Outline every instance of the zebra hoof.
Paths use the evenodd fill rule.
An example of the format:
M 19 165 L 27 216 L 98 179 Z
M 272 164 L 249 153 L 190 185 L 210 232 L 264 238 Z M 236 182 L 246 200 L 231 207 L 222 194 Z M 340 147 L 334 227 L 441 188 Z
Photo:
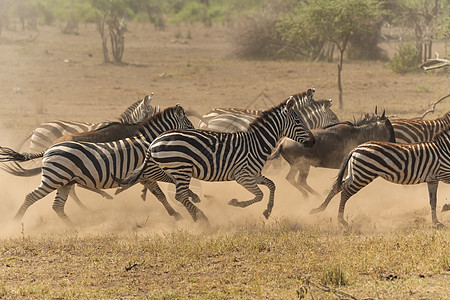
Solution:
M 195 196 L 191 197 L 192 202 L 195 203 L 200 203 L 201 201 L 201 200 L 198 196 Z
M 267 210 L 266 209 L 263 213 L 264 217 L 267 219 L 268 219 L 271 213 L 272 212 L 270 212 Z
M 171 215 L 175 218 L 176 221 L 182 220 L 183 218 L 181 214 L 177 212 L 175 212 Z
M 228 203 L 229 205 L 234 206 L 239 206 L 239 204 L 238 200 L 234 198 L 235 199 L 230 200 Z
M 440 230 L 445 229 L 446 227 L 445 225 L 439 222 L 438 222 L 432 226 L 435 227 L 433 228 Z
M 313 209 L 310 211 L 310 214 L 315 214 L 323 211 L 324 209 L 320 207 Z

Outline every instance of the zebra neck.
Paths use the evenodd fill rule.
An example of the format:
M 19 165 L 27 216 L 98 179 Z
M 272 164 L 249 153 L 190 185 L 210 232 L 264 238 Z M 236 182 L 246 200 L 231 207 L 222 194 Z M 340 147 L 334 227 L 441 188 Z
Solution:
M 150 142 L 163 133 L 169 130 L 171 128 L 167 128 L 162 122 L 157 121 L 152 123 L 148 123 L 139 130 L 139 134 L 145 139 Z
M 252 123 L 246 133 L 250 139 L 254 141 L 256 148 L 259 149 L 260 154 L 266 156 L 270 155 L 272 151 L 276 146 L 278 142 L 282 136 L 282 130 L 279 125 L 281 122 L 280 120 L 276 121 L 271 118 L 269 118 L 261 122 L 256 122 Z

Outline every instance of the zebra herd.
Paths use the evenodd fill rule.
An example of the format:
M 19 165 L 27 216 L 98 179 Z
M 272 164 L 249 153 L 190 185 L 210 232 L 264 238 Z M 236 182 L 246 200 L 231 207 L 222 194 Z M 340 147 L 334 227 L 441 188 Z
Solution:
M 67 225 L 74 226 L 64 210 L 69 194 L 82 206 L 72 189 L 75 184 L 110 197 L 103 189 L 119 187 L 118 193 L 139 182 L 144 185 L 144 195 L 147 189 L 163 204 L 169 214 L 177 219 L 182 216 L 172 208 L 157 182 L 166 182 L 176 185 L 175 199 L 183 204 L 194 221 L 208 222 L 206 215 L 195 205 L 201 199 L 189 189 L 191 178 L 212 182 L 221 181 L 235 181 L 254 195 L 253 199 L 241 201 L 233 199 L 228 203 L 233 206 L 246 207 L 262 200 L 263 194 L 258 185 L 266 185 L 270 192 L 267 207 L 263 214 L 268 219 L 274 206 L 275 183 L 261 173 L 266 162 L 280 154 L 292 165 L 287 179 L 306 196 L 308 192 L 318 195 L 305 181 L 310 165 L 339 169 L 338 176 L 324 202 L 310 213 L 322 212 L 336 194 L 341 193 L 338 217 L 339 222 L 345 226 L 344 210 L 347 200 L 365 186 L 378 177 L 400 184 L 414 184 L 426 182 L 428 186 L 433 226 L 442 227 L 436 216 L 437 192 L 438 182 L 450 183 L 450 110 L 441 118 L 426 121 L 405 119 L 389 120 L 384 114 L 368 114 L 357 122 L 341 122 L 331 109 L 332 100 L 314 100 L 315 89 L 292 95 L 279 104 L 265 111 L 247 110 L 235 108 L 217 108 L 202 116 L 199 129 L 195 129 L 183 108 L 178 105 L 161 110 L 149 104 L 153 97 L 147 96 L 132 105 L 122 114 L 120 122 L 87 123 L 60 121 L 46 123 L 37 128 L 26 138 L 30 140 L 29 152 L 22 153 L 6 147 L 0 147 L 0 167 L 8 173 L 18 176 L 32 176 L 41 173 L 41 184 L 27 195 L 14 219 L 20 220 L 30 205 L 56 190 L 53 209 Z M 42 158 L 41 166 L 31 169 L 24 168 L 23 162 L 34 160 Z M 335 146 L 334 152 L 330 153 L 330 143 Z M 306 172 L 301 169 L 302 165 L 307 165 Z M 125 127 L 132 131 L 121 131 Z M 295 181 L 297 171 L 299 180 Z

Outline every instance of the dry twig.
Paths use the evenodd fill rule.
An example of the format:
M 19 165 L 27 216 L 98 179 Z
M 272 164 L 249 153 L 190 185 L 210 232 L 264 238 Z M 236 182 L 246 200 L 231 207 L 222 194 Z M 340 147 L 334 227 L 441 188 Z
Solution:
M 450 97 L 450 94 L 448 94 L 440 98 L 436 101 L 430 104 L 431 108 L 424 112 L 421 116 L 413 118 L 412 119 L 422 120 L 426 115 L 430 113 L 434 113 L 435 107 L 435 106 L 443 100 L 449 97 Z

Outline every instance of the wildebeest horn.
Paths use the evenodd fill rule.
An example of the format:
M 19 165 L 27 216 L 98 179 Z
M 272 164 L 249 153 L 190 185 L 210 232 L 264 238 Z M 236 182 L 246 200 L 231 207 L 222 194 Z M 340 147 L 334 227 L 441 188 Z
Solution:
M 381 118 L 385 118 L 385 108 L 383 107 Z
M 375 106 L 375 112 L 374 113 L 376 117 L 377 115 L 377 106 Z

